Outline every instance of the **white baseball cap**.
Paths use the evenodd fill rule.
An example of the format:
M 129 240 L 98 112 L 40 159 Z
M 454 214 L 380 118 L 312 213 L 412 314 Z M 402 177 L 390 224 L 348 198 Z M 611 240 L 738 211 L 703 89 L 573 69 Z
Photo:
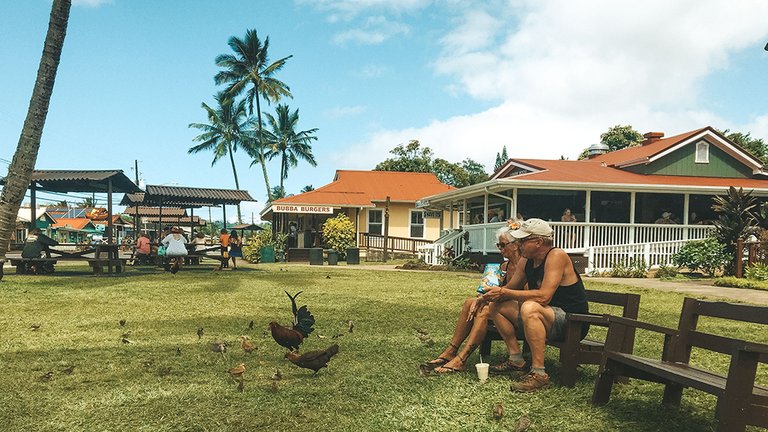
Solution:
M 511 234 L 515 239 L 522 239 L 531 235 L 535 235 L 547 237 L 551 237 L 553 233 L 553 230 L 547 222 L 541 219 L 536 218 L 532 218 L 522 222 L 517 230 L 512 231 Z

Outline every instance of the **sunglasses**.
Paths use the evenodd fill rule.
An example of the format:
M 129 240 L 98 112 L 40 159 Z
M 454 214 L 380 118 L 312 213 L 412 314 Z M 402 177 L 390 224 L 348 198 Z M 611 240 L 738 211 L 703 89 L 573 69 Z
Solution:
M 506 247 L 508 245 L 514 243 L 512 242 L 499 242 L 501 243 L 496 243 L 496 245 L 498 249 L 502 249 Z

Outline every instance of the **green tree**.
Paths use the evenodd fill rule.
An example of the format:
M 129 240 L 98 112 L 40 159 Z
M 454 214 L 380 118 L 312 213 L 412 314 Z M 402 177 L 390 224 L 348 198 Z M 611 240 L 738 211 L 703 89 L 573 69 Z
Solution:
M 268 200 L 272 199 L 265 157 L 262 132 L 263 126 L 260 101 L 262 96 L 267 103 L 279 101 L 283 97 L 292 97 L 288 85 L 273 77 L 292 56 L 288 56 L 271 63 L 268 56 L 269 42 L 268 36 L 262 45 L 255 29 L 247 30 L 243 39 L 233 36 L 229 39 L 228 44 L 235 54 L 223 54 L 216 57 L 216 65 L 223 68 L 214 78 L 217 85 L 228 84 L 226 91 L 229 96 L 234 98 L 245 91 L 250 115 L 253 115 L 253 102 L 256 101 L 257 125 L 256 141 L 259 145 L 253 150 L 257 156 L 257 162 L 261 164 Z
M 304 186 L 301 190 L 300 193 L 304 193 L 315 190 L 315 189 L 312 184 Z
M 9 166 L 3 189 L 0 195 L 0 281 L 3 276 L 2 268 L 5 261 L 19 208 L 29 186 L 39 150 L 41 138 L 48 111 L 66 34 L 71 6 L 71 0 L 53 0 L 49 23 L 39 67 L 28 110 L 14 156 Z
M 456 187 L 463 187 L 469 185 L 469 175 L 461 166 L 447 161 L 447 160 L 438 158 L 433 161 L 431 165 L 431 170 L 441 182 Z
M 52 207 L 68 208 L 69 207 L 69 203 L 65 200 L 63 200 L 53 204 Z
M 722 132 L 728 139 L 750 153 L 762 163 L 764 164 L 768 163 L 768 147 L 762 139 L 754 138 L 752 137 L 750 132 L 746 133 L 746 134 L 738 132 L 731 132 L 727 129 Z
M 610 128 L 604 133 L 600 135 L 600 142 L 607 145 L 609 148 L 609 152 L 620 150 L 626 148 L 638 146 L 644 141 L 643 135 L 639 132 L 635 130 L 629 125 L 617 125 Z M 588 158 L 588 149 L 584 149 L 577 159 L 582 160 Z
M 383 171 L 418 172 L 431 172 L 432 156 L 434 152 L 428 147 L 421 148 L 420 144 L 418 140 L 410 140 L 406 146 L 401 144 L 395 147 L 390 153 L 398 157 L 390 158 L 376 165 L 374 170 Z
M 735 275 L 735 270 L 734 260 L 737 256 L 736 245 L 737 240 L 753 234 L 757 225 L 757 220 L 753 212 L 756 205 L 756 200 L 750 192 L 746 192 L 741 188 L 737 189 L 731 186 L 726 196 L 714 196 L 712 208 L 718 215 L 718 219 L 714 221 L 715 231 L 715 238 L 723 245 L 730 259 L 724 269 L 726 275 Z
M 246 113 L 244 99 L 237 103 L 224 92 L 219 92 L 215 97 L 218 106 L 214 109 L 202 102 L 202 108 L 206 111 L 208 118 L 208 123 L 191 123 L 189 127 L 204 131 L 192 140 L 201 143 L 188 149 L 189 154 L 205 151 L 213 151 L 214 157 L 211 166 L 215 165 L 222 157 L 229 156 L 233 172 L 236 189 L 240 188 L 234 157 L 234 152 L 240 147 L 244 145 L 244 135 L 246 124 L 248 120 Z M 237 205 L 238 221 L 242 222 L 240 206 Z
M 497 153 L 496 158 L 494 169 L 494 172 L 498 171 L 507 161 L 509 158 L 507 154 L 507 151 L 506 146 L 503 146 L 501 153 Z
M 468 184 L 470 185 L 480 183 L 488 180 L 489 176 L 485 169 L 483 165 L 471 159 L 468 158 L 461 162 L 461 167 L 467 172 L 468 176 Z
M 81 202 L 77 204 L 77 208 L 90 208 L 95 207 L 95 203 L 94 199 L 90 197 L 85 197 Z
M 275 200 L 279 199 L 284 198 L 287 196 L 286 192 L 283 186 L 279 185 L 281 186 L 275 186 L 272 188 L 271 195 L 271 200 Z
M 305 161 L 314 167 L 317 163 L 313 155 L 310 142 L 318 139 L 315 135 L 317 128 L 296 132 L 299 120 L 299 110 L 297 109 L 291 113 L 288 105 L 281 105 L 276 106 L 277 119 L 269 113 L 265 114 L 271 131 L 264 131 L 264 145 L 266 149 L 265 157 L 270 160 L 276 157 L 280 157 L 280 188 L 284 191 L 284 181 L 287 177 L 289 169 L 297 166 L 299 160 Z

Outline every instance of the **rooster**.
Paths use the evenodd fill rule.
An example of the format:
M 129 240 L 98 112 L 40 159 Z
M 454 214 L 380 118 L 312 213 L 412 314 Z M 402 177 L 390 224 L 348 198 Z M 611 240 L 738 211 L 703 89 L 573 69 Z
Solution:
M 286 290 L 286 294 L 291 299 L 292 305 L 292 310 L 294 318 L 292 328 L 282 326 L 275 321 L 269 322 L 269 327 L 274 340 L 280 345 L 291 350 L 298 350 L 299 346 L 303 341 L 314 329 L 315 318 L 308 310 L 306 305 L 301 306 L 301 308 L 297 308 L 295 298 L 303 292 L 301 290 L 292 297 Z
M 322 368 L 327 366 L 332 357 L 339 352 L 339 347 L 337 343 L 324 350 L 320 351 L 310 351 L 302 355 L 301 355 L 296 351 L 292 351 L 286 354 L 285 357 L 294 364 L 300 367 L 312 370 L 316 373 Z

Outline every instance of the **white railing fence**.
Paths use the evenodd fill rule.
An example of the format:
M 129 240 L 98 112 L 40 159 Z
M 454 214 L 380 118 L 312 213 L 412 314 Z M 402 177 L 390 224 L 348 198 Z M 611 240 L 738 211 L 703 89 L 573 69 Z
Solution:
M 682 246 L 690 240 L 678 240 L 674 241 L 670 241 L 636 244 L 601 246 L 597 246 L 589 248 L 587 254 L 588 259 L 587 272 L 598 271 L 607 271 L 619 264 L 628 267 L 640 260 L 647 266 L 652 268 L 672 264 L 671 259 L 672 255 L 679 251 Z

